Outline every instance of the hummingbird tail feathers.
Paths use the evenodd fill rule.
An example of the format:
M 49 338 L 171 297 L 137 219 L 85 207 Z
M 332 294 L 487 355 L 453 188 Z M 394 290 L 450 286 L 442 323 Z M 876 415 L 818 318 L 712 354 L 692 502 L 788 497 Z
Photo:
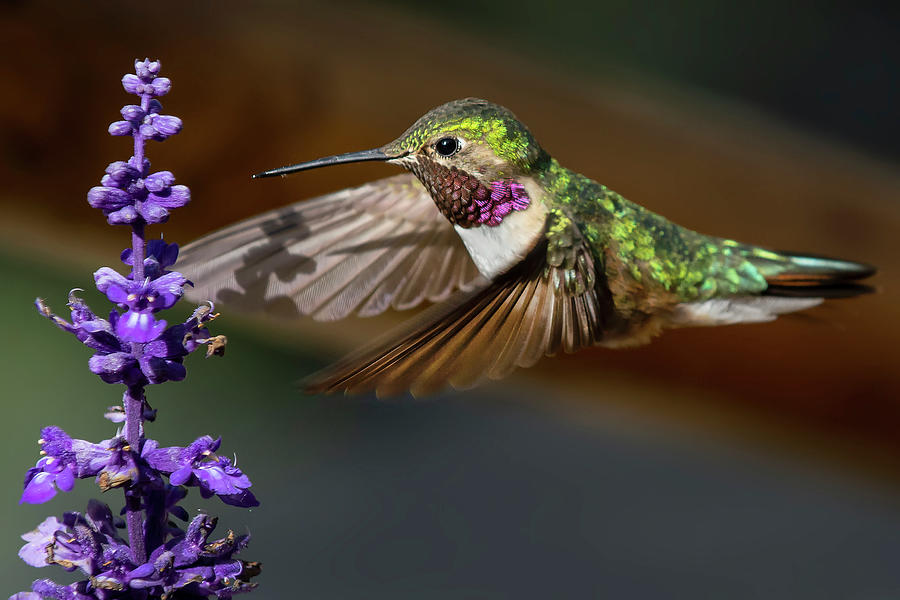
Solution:
M 874 288 L 857 282 L 875 273 L 874 267 L 861 263 L 818 256 L 786 252 L 774 252 L 751 246 L 745 246 L 742 253 L 765 279 L 768 286 L 760 295 L 732 296 L 681 304 L 676 307 L 671 316 L 669 325 L 674 327 L 693 326 L 709 326 L 772 321 L 782 314 L 804 310 L 822 303 L 825 299 L 851 297 L 872 292 Z
M 763 250 L 760 256 L 750 256 L 751 260 L 769 284 L 763 295 L 796 298 L 840 298 L 856 296 L 872 292 L 874 288 L 857 282 L 874 274 L 877 269 L 867 264 L 819 256 L 787 252 L 777 252 L 777 260 L 765 256 L 775 254 Z

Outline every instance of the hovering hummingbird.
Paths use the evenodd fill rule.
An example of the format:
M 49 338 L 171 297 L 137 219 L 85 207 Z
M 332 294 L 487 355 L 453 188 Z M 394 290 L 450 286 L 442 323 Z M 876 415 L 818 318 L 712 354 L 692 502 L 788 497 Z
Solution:
M 875 273 L 870 265 L 772 250 L 693 232 L 629 201 L 603 185 L 563 167 L 539 145 L 526 127 L 507 109 L 483 100 L 470 98 L 446 103 L 425 114 L 396 140 L 376 149 L 332 156 L 258 173 L 255 178 L 282 175 L 324 166 L 364 161 L 384 161 L 410 172 L 277 209 L 206 236 L 183 249 L 181 270 L 195 282 L 193 297 L 279 308 L 325 321 L 411 308 L 427 300 L 436 304 L 381 341 L 334 364 L 307 381 L 308 392 L 359 392 L 374 389 L 382 396 L 410 391 L 421 396 L 450 385 L 461 388 L 532 365 L 542 357 L 596 345 L 614 347 L 642 344 L 666 328 L 770 321 L 780 314 L 814 307 L 826 298 L 857 295 L 870 289 L 853 281 Z

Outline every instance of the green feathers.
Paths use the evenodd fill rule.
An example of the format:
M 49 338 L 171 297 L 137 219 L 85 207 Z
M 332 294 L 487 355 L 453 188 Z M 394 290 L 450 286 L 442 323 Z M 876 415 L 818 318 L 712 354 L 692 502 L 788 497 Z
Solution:
M 678 226 L 662 217 L 631 202 L 600 184 L 560 166 L 552 159 L 540 177 L 548 192 L 546 201 L 552 204 L 551 213 L 565 214 L 548 227 L 551 249 L 558 231 L 565 229 L 559 224 L 566 219 L 577 222 L 587 242 L 594 250 L 597 258 L 604 262 L 608 277 L 613 280 L 627 278 L 626 287 L 644 287 L 649 294 L 663 294 L 683 303 L 720 296 L 761 293 L 767 286 L 765 277 L 744 254 L 744 248 L 735 242 L 705 236 Z
M 527 128 L 507 109 L 477 98 L 468 98 L 447 103 L 428 112 L 415 122 L 395 143 L 397 152 L 414 152 L 429 140 L 442 134 L 465 133 L 467 138 L 480 138 L 489 146 L 496 156 L 527 173 L 546 155 Z

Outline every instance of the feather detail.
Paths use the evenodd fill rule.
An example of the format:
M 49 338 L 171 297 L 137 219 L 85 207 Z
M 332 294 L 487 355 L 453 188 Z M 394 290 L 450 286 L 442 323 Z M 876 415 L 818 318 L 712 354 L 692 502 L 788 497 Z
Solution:
M 250 310 L 278 311 L 289 305 L 294 313 L 313 316 L 317 320 L 337 320 L 354 313 L 366 316 L 377 314 L 391 307 L 401 310 L 420 305 L 423 301 L 440 302 L 459 290 L 469 290 L 486 285 L 452 226 L 442 217 L 428 193 L 412 175 L 404 174 L 276 209 L 201 238 L 182 249 L 178 268 L 197 285 L 186 293 L 194 301 L 212 300 Z
M 771 296 L 802 298 L 834 298 L 851 297 L 872 292 L 872 288 L 856 281 L 871 276 L 877 271 L 872 265 L 826 257 L 788 252 L 772 252 L 752 247 L 746 251 L 747 257 L 763 276 L 768 284 L 764 294 Z
M 807 309 L 823 303 L 824 298 L 789 298 L 760 296 L 751 297 L 715 298 L 710 300 L 680 304 L 675 307 L 667 324 L 672 327 L 695 326 L 713 326 L 746 323 L 768 322 L 776 319 L 778 315 Z
M 501 378 L 517 367 L 531 366 L 544 355 L 553 355 L 561 349 L 570 352 L 595 344 L 602 328 L 598 315 L 603 314 L 594 288 L 572 291 L 559 283 L 566 281 L 565 268 L 546 266 L 546 244 L 542 243 L 520 264 L 482 290 L 462 294 L 444 305 L 434 306 L 384 339 L 353 354 L 313 376 L 304 383 L 305 391 L 312 393 L 345 391 L 354 394 L 375 389 L 379 396 L 392 396 L 408 390 L 417 396 L 433 393 L 449 384 L 456 388 L 468 388 L 487 378 Z

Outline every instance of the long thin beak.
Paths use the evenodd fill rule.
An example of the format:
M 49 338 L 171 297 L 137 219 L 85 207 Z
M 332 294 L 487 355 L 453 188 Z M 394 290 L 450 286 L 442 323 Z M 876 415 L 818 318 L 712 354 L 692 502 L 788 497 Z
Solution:
M 392 156 L 387 154 L 381 149 L 373 149 L 363 151 L 353 152 L 321 158 L 306 162 L 288 166 L 273 169 L 252 175 L 252 178 L 263 178 L 289 174 L 301 171 L 327 166 L 350 163 L 369 161 L 385 161 L 402 157 L 403 155 Z

